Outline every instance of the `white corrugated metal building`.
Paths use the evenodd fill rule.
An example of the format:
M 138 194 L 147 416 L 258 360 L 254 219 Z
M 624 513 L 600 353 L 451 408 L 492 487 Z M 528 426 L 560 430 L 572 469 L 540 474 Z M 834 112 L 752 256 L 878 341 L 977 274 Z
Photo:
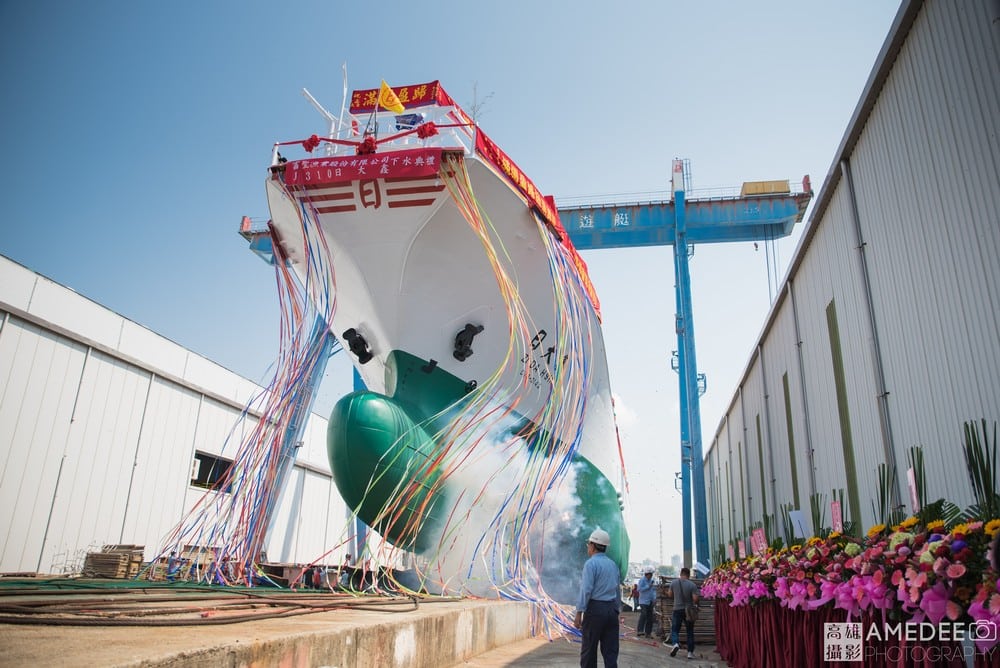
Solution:
M 0 572 L 78 572 L 86 554 L 108 544 L 145 545 L 145 559 L 152 559 L 159 544 L 206 490 L 191 483 L 198 477 L 198 464 L 215 457 L 232 459 L 241 434 L 226 439 L 259 386 L 56 283 L 0 256 L 0 477 Z M 332 480 L 326 453 L 326 419 L 314 413 L 305 425 L 302 442 L 276 508 L 266 546 L 270 561 L 307 563 L 346 537 L 351 517 Z M 241 426 L 252 430 L 256 415 Z M 340 554 L 329 557 L 326 563 L 339 563 Z
M 783 285 L 727 411 L 706 447 L 705 464 L 710 540 L 713 562 L 771 516 L 769 541 L 777 535 L 787 503 L 810 517 L 810 498 L 820 501 L 829 528 L 833 490 L 843 490 L 843 517 L 865 530 L 876 523 L 873 505 L 879 494 L 879 465 L 897 470 L 896 501 L 912 512 L 906 473 L 911 446 L 923 447 L 928 502 L 944 497 L 964 508 L 974 501 L 963 454 L 963 423 L 985 419 L 991 431 L 1000 414 L 1000 6 L 995 0 L 915 0 L 903 2 L 812 210 Z

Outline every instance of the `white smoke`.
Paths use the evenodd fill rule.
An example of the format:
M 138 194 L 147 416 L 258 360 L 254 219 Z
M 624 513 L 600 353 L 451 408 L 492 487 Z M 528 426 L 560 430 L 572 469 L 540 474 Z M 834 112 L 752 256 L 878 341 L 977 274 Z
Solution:
M 448 476 L 443 492 L 452 504 L 448 511 L 449 520 L 433 539 L 434 548 L 421 556 L 425 562 L 418 571 L 427 591 L 447 595 L 472 595 L 481 597 L 550 598 L 562 603 L 575 602 L 579 571 L 586 556 L 585 548 L 575 537 L 580 524 L 574 467 L 567 466 L 563 475 L 547 490 L 556 461 L 540 461 L 545 453 L 530 450 L 524 439 L 512 436 L 510 426 L 493 423 L 484 438 L 469 439 L 466 446 L 456 445 L 455 459 L 463 461 Z M 566 457 L 560 451 L 552 457 Z

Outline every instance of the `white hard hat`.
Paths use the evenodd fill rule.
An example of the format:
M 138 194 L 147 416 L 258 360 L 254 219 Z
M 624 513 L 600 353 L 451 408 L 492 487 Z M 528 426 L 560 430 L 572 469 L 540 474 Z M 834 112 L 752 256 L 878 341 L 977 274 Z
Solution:
M 595 529 L 591 534 L 588 541 L 598 545 L 607 546 L 610 544 L 610 536 L 606 531 L 599 529 Z

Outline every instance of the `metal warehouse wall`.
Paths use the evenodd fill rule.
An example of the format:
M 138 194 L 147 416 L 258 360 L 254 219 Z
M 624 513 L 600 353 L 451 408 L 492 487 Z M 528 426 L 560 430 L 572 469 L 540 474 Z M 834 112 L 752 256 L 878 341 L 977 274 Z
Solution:
M 0 549 L 0 572 L 72 572 L 81 568 L 85 554 L 107 544 L 144 544 L 146 560 L 205 491 L 190 485 L 195 451 L 232 458 L 244 434 L 235 432 L 224 452 L 223 447 L 247 402 L 262 388 L 54 282 L 0 256 Z M 349 514 L 332 481 L 325 447 L 326 419 L 313 414 L 306 426 L 301 447 L 279 501 L 266 550 L 271 561 L 310 562 L 346 536 Z M 253 428 L 255 417 L 240 426 L 245 433 Z
M 874 524 L 880 463 L 897 470 L 897 500 L 912 512 L 905 474 L 912 445 L 924 448 L 928 501 L 944 497 L 964 508 L 974 501 L 962 450 L 964 422 L 986 418 L 991 429 L 1000 415 L 1000 143 L 1000 4 L 992 0 L 932 0 L 903 3 L 815 204 L 785 282 L 726 415 L 722 418 L 705 458 L 712 558 L 771 516 L 769 540 L 779 534 L 783 507 L 801 508 L 808 519 L 811 495 L 820 495 L 828 527 L 833 489 L 844 490 L 844 520 L 858 522 L 862 532 Z

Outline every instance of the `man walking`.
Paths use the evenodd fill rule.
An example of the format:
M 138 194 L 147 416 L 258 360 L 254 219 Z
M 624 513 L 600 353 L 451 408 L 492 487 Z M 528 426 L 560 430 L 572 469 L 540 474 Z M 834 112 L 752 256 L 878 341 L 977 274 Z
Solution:
M 695 605 L 701 599 L 697 585 L 690 581 L 690 569 L 685 567 L 680 570 L 680 578 L 673 580 L 667 593 L 668 598 L 673 599 L 671 634 L 669 642 L 673 646 L 669 654 L 673 657 L 679 652 L 679 638 L 680 624 L 684 622 L 686 629 L 687 659 L 694 659 L 694 624 L 686 618 L 686 609 L 688 605 Z M 665 640 L 663 644 L 669 644 Z
M 619 649 L 620 573 L 617 564 L 607 556 L 606 551 L 610 543 L 610 535 L 605 531 L 597 528 L 591 534 L 587 542 L 588 559 L 584 564 L 578 602 L 573 626 L 581 630 L 582 640 L 580 664 L 582 668 L 596 668 L 598 645 L 606 668 L 616 668 Z
M 640 610 L 637 627 L 637 637 L 643 637 L 650 638 L 652 634 L 655 613 L 654 612 L 654 606 L 656 598 L 656 584 L 653 580 L 653 569 L 649 568 L 644 572 L 644 577 L 639 580 L 638 585 L 639 598 L 638 602 Z

